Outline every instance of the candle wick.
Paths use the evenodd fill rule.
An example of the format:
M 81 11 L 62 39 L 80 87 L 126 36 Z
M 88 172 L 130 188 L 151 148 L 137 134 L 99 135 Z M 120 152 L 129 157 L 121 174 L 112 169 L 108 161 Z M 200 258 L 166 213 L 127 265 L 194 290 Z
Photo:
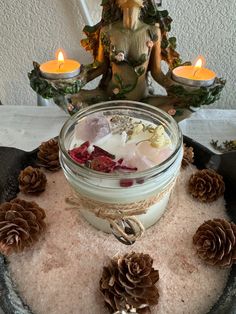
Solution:
M 193 76 L 195 77 L 198 71 L 200 71 L 201 68 L 197 68 L 199 69 L 195 70 Z
M 61 70 L 62 66 L 63 68 L 64 63 L 63 62 L 59 64 L 59 70 Z
M 136 143 L 136 147 L 137 146 L 142 143 L 145 142 L 149 141 L 149 139 L 145 139 L 147 140 L 142 140 Z

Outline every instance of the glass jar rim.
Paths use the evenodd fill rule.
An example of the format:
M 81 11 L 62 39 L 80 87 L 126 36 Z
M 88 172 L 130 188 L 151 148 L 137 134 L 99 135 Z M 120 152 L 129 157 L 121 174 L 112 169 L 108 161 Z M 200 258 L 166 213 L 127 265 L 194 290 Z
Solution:
M 82 109 L 67 120 L 64 124 L 60 132 L 59 137 L 59 147 L 61 152 L 66 158 L 67 162 L 69 162 L 72 167 L 76 167 L 80 172 L 80 174 L 88 175 L 88 173 L 93 175 L 93 177 L 100 179 L 118 179 L 121 177 L 125 179 L 137 179 L 141 177 L 151 177 L 156 174 L 158 174 L 168 169 L 172 164 L 177 157 L 180 150 L 183 139 L 182 133 L 178 124 L 169 114 L 162 110 L 154 106 L 144 103 L 135 101 L 125 100 L 113 100 L 111 101 L 101 102 L 87 107 Z M 90 168 L 87 168 L 79 164 L 71 158 L 65 146 L 64 139 L 68 130 L 80 119 L 95 113 L 104 111 L 106 105 L 107 110 L 123 109 L 125 110 L 129 109 L 134 110 L 134 105 L 138 107 L 139 111 L 144 111 L 140 107 L 144 108 L 147 113 L 148 109 L 153 113 L 158 113 L 162 115 L 168 122 L 174 124 L 176 126 L 176 130 L 178 134 L 178 140 L 175 149 L 169 157 L 161 163 L 155 166 L 142 171 L 134 172 L 123 172 L 121 173 L 117 172 L 107 173 L 96 171 Z M 117 104 L 122 106 L 118 107 Z M 101 110 L 97 109 L 101 108 Z

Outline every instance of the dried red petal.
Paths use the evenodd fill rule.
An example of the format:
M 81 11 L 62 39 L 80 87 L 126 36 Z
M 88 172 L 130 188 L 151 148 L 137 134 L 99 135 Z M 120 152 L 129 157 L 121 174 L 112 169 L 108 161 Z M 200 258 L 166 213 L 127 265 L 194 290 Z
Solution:
M 115 168 L 116 164 L 117 163 L 110 158 L 106 156 L 100 156 L 95 158 L 90 162 L 90 168 L 97 171 L 107 173 L 113 172 Z
M 116 163 L 121 165 L 123 163 L 124 159 L 122 158 L 121 158 L 117 161 L 118 162 Z
M 127 188 L 133 186 L 134 182 L 132 179 L 121 179 L 120 182 L 120 186 L 123 187 Z
M 90 155 L 88 151 L 88 148 L 90 145 L 89 141 L 87 141 L 80 146 L 73 149 L 69 151 L 69 154 L 73 160 L 80 164 L 82 164 L 86 163 L 89 159 Z
M 95 145 L 93 146 L 94 150 L 91 154 L 89 159 L 92 160 L 97 157 L 104 156 L 108 157 L 112 159 L 115 159 L 115 155 L 114 155 L 99 147 Z
M 133 172 L 139 170 L 135 167 L 129 167 L 125 165 L 121 165 L 125 159 L 121 158 L 117 161 L 114 161 L 115 157 L 116 156 L 112 154 L 99 147 L 94 145 L 94 149 L 91 155 L 88 151 L 89 145 L 90 147 L 90 143 L 91 142 L 87 141 L 80 146 L 73 149 L 69 151 L 69 154 L 73 160 L 80 164 L 84 164 L 94 170 L 101 172 L 108 173 L 112 172 L 116 170 L 126 172 Z

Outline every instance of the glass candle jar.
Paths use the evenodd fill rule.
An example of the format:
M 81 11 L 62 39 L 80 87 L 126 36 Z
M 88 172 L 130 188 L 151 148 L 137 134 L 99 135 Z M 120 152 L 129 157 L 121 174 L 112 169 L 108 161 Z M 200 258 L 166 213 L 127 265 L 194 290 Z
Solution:
M 170 194 L 180 170 L 183 152 L 182 141 L 182 135 L 177 123 L 170 115 L 161 110 L 149 105 L 143 103 L 131 101 L 112 101 L 102 103 L 88 107 L 82 110 L 69 119 L 62 128 L 59 139 L 60 151 L 60 160 L 62 168 L 67 179 L 82 205 L 80 209 L 82 214 L 89 223 L 98 229 L 108 233 L 111 232 L 111 221 L 113 214 L 109 215 L 109 207 L 112 213 L 120 212 L 122 218 L 124 212 L 132 214 L 145 229 L 150 227 L 158 221 L 164 212 L 169 200 Z M 170 156 L 165 160 L 159 164 L 143 171 L 128 173 L 104 173 L 96 171 L 78 164 L 71 158 L 68 152 L 73 148 L 73 143 L 76 127 L 79 122 L 96 113 L 100 113 L 111 116 L 128 116 L 137 119 L 144 120 L 156 126 L 162 125 L 171 142 L 173 150 Z M 104 208 L 108 219 L 104 218 L 104 215 L 100 215 Z

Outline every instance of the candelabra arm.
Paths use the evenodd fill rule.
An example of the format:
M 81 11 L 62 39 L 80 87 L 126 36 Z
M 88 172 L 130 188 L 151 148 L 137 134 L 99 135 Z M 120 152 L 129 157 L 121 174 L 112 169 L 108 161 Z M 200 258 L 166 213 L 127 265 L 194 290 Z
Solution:
M 40 70 L 40 66 L 37 62 L 33 62 L 34 68 L 28 75 L 32 89 L 39 95 L 43 97 L 44 99 L 48 99 L 62 96 L 70 94 L 74 94 L 79 93 L 82 88 L 89 82 L 101 75 L 105 73 L 107 69 L 107 63 L 104 61 L 103 63 L 95 62 L 89 65 L 81 66 L 81 71 L 79 75 L 73 78 L 67 79 L 50 80 L 42 77 Z

